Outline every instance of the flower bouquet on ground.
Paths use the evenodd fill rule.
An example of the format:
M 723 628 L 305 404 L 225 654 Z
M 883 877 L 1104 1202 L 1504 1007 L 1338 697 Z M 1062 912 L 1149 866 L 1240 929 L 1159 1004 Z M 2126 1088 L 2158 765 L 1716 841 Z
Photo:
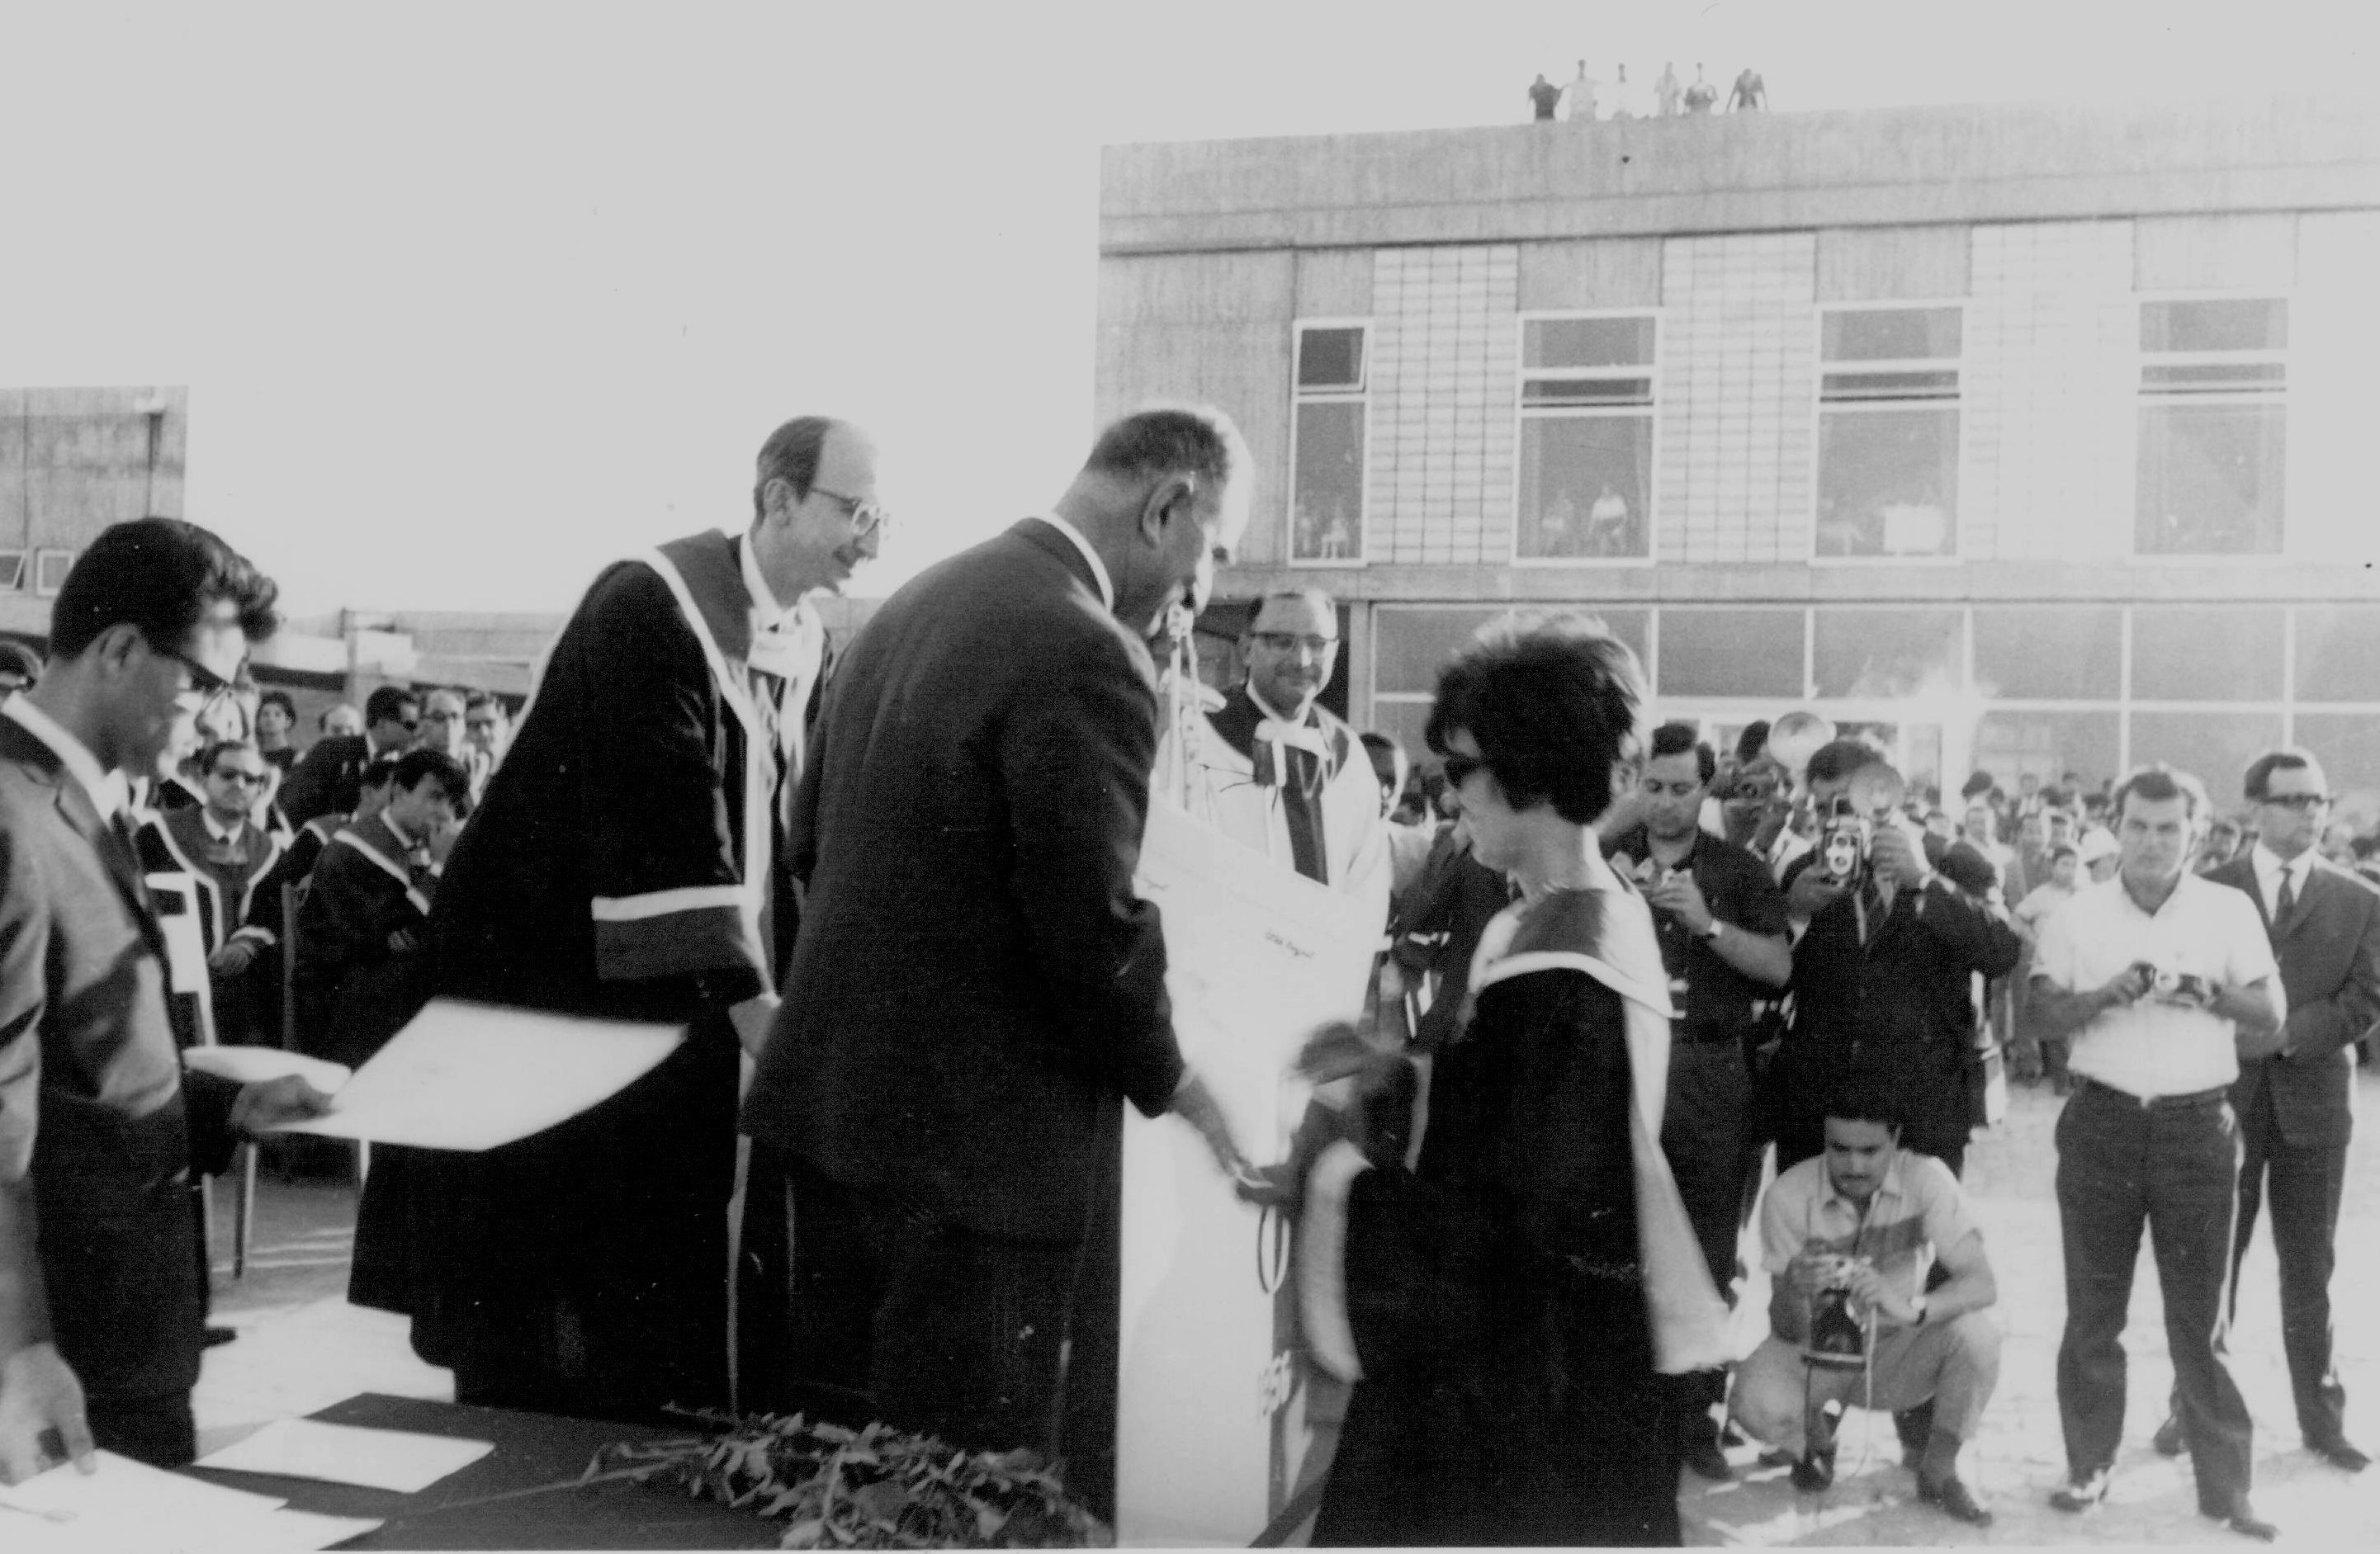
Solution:
M 749 1418 L 709 1412 L 695 1416 L 723 1434 L 608 1448 L 589 1469 L 589 1478 L 627 1479 L 704 1497 L 789 1524 L 779 1545 L 784 1548 L 1081 1548 L 1111 1546 L 1113 1531 L 1067 1497 L 1056 1471 L 1030 1451 L 966 1452 L 935 1439 L 872 1424 L 858 1431 L 795 1415 Z

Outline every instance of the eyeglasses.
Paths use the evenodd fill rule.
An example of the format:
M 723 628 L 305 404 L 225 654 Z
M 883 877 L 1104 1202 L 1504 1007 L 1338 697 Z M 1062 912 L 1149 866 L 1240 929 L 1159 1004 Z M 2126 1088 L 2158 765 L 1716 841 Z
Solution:
M 152 651 L 182 665 L 191 684 L 175 696 L 176 704 L 194 713 L 202 713 L 236 694 L 233 683 L 177 649 L 160 645 L 144 637 Z
M 1485 758 L 1449 752 L 1443 758 L 1443 773 L 1448 788 L 1459 790 L 1469 777 L 1486 767 Z
M 889 512 L 878 499 L 848 496 L 814 483 L 810 489 L 812 493 L 825 496 L 842 506 L 856 535 L 865 535 L 889 525 L 891 518 Z
M 234 769 L 219 769 L 211 774 L 214 779 L 252 786 L 261 786 L 268 780 L 265 772 Z
M 1251 639 L 1274 651 L 1286 653 L 1302 649 L 1318 657 L 1330 656 L 1339 645 L 1338 638 L 1278 632 L 1252 632 Z
M 2302 812 L 2309 811 L 2324 807 L 2331 802 L 2331 795 L 2316 793 L 2298 793 L 2282 795 L 2267 795 L 2259 799 L 2260 803 L 2284 807 Z

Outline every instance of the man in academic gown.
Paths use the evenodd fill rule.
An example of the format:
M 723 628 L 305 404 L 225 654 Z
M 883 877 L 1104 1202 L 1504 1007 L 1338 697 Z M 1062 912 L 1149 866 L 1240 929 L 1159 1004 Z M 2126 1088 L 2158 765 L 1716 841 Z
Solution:
M 735 1182 L 739 1036 L 757 1043 L 775 1008 L 774 983 L 796 911 L 781 867 L 780 792 L 805 751 L 804 720 L 824 665 L 824 627 L 807 596 L 840 588 L 877 550 L 880 520 L 873 443 L 856 426 L 806 417 L 783 425 L 763 444 L 749 529 L 697 534 L 606 569 L 565 625 L 508 753 L 446 866 L 430 923 L 433 992 L 577 1015 L 690 1026 L 687 1041 L 656 1068 L 611 1099 L 544 1134 L 479 1156 L 377 1150 L 359 1221 L 352 1298 L 412 1316 L 415 1351 L 455 1371 L 457 1401 L 628 1421 L 728 1401 L 728 1205 Z
M 250 819 L 251 803 L 269 778 L 262 754 L 244 741 L 219 740 L 208 746 L 196 762 L 206 802 L 202 806 L 172 807 L 154 813 L 137 833 L 142 866 L 148 872 L 183 873 L 194 882 L 201 937 L 207 953 L 216 1038 L 227 1044 L 277 1045 L 278 965 L 275 935 L 249 919 L 260 884 L 283 855 L 285 842 Z

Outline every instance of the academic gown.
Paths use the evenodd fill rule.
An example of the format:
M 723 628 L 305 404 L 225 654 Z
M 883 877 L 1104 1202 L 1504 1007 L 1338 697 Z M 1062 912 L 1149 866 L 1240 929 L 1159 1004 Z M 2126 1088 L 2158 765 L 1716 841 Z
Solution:
M 184 874 L 194 881 L 202 941 L 211 955 L 236 939 L 253 942 L 260 953 L 242 972 L 234 977 L 211 976 L 216 1038 L 226 1044 L 277 1044 L 279 969 L 276 935 L 250 919 L 260 888 L 285 853 L 285 838 L 244 821 L 230 844 L 220 844 L 207 827 L 202 807 L 182 806 L 159 809 L 136 832 L 142 868 L 151 872 Z
M 457 1400 L 616 1419 L 658 1419 L 665 1406 L 727 1402 L 727 1208 L 735 1180 L 739 1050 L 727 1010 L 771 987 L 795 914 L 775 842 L 774 759 L 749 690 L 750 609 L 735 540 L 714 531 L 610 567 L 594 584 L 557 640 L 513 742 L 443 870 L 431 926 L 431 988 L 438 994 L 588 1016 L 688 1025 L 689 1038 L 657 1068 L 606 1102 L 537 1136 L 480 1155 L 377 1150 L 359 1218 L 351 1298 L 410 1315 L 415 1352 L 456 1372 Z
M 426 998 L 422 945 L 437 881 L 424 860 L 381 815 L 339 829 L 320 853 L 298 914 L 298 958 L 292 973 L 302 1051 L 352 1066 L 370 1059 L 413 1016 Z

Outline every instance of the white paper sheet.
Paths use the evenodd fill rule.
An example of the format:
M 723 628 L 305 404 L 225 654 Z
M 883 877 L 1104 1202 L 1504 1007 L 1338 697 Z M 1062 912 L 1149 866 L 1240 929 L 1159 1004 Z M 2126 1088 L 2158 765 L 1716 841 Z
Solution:
M 225 1471 L 299 1477 L 415 1494 L 492 1451 L 492 1442 L 328 1424 L 303 1418 L 275 1420 L 244 1439 L 200 1459 L 196 1466 Z
M 292 1074 L 302 1076 L 318 1090 L 335 1094 L 355 1072 L 348 1066 L 274 1048 L 210 1045 L 185 1049 L 182 1055 L 186 1068 L 208 1073 L 243 1085 L 272 1080 Z
M 346 1082 L 329 1115 L 286 1124 L 281 1131 L 468 1152 L 483 1151 L 530 1136 L 596 1106 L 652 1069 L 686 1038 L 685 1027 L 578 1018 L 535 1011 L 440 999 L 432 1002 Z
M 276 1554 L 280 1551 L 322 1548 L 368 1531 L 378 1524 L 288 1512 L 279 1499 L 222 1487 L 102 1451 L 91 1475 L 62 1466 L 0 1492 L 12 1509 L 0 1509 L 0 1548 L 11 1554 Z M 52 1512 L 64 1519 L 52 1521 L 28 1512 Z

